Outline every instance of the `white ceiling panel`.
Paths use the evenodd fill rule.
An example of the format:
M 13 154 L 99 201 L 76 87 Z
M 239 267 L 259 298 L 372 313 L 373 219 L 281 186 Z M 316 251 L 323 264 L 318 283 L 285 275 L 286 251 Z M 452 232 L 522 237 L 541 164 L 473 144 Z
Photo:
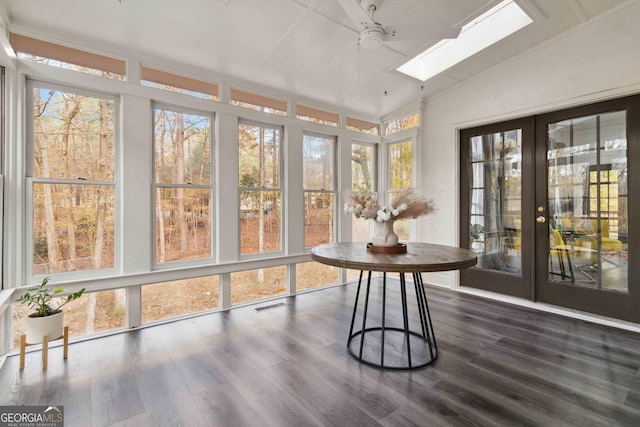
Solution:
M 333 63 L 338 53 L 337 48 L 352 45 L 357 36 L 352 30 L 340 26 L 336 26 L 334 22 L 318 14 L 310 13 L 298 22 L 281 42 L 273 50 L 262 64 L 261 73 L 269 72 L 274 79 L 283 76 L 289 82 L 288 89 L 300 89 L 320 75 Z
M 521 32 L 482 52 L 429 81 L 421 82 L 401 75 L 393 69 L 438 40 L 395 41 L 375 50 L 357 49 L 359 29 L 348 17 L 338 0 L 152 0 L 0 0 L 9 31 L 120 57 L 131 58 L 170 70 L 193 69 L 208 71 L 223 83 L 241 80 L 256 85 L 256 89 L 273 88 L 277 93 L 287 92 L 296 97 L 369 117 L 381 117 L 424 96 L 430 96 L 501 63 L 553 37 L 628 1 L 624 0 L 515 0 L 527 10 L 535 11 L 534 23 Z M 410 26 L 460 25 L 497 4 L 500 0 L 384 0 L 373 16 L 382 26 L 392 26 L 399 31 Z

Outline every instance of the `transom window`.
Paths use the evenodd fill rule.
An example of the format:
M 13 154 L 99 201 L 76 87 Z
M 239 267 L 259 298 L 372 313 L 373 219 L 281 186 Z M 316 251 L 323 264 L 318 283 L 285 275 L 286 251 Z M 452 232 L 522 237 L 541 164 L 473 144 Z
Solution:
M 288 105 L 286 101 L 254 93 L 249 92 L 235 88 L 231 88 L 230 95 L 230 103 L 244 108 L 252 109 L 278 115 L 286 116 L 288 111 Z
M 379 135 L 379 124 L 363 120 L 350 117 L 346 117 L 346 121 L 345 126 L 346 129 L 364 133 L 375 135 Z
M 148 86 L 167 91 L 179 93 L 200 98 L 219 101 L 219 88 L 217 84 L 207 82 L 172 73 L 167 72 L 144 66 L 141 66 L 141 85 Z
M 400 118 L 384 122 L 383 127 L 384 131 L 384 135 L 388 135 L 405 130 L 413 128 L 420 126 L 420 113 L 415 113 Z
M 327 125 L 332 126 L 338 126 L 338 114 L 319 109 L 298 104 L 296 107 L 296 117 L 299 119 Z
M 11 32 L 10 41 L 13 48 L 17 53 L 18 57 L 32 61 L 41 63 L 61 68 L 118 80 L 125 81 L 126 69 L 126 63 L 125 61 L 48 42 L 32 38 Z

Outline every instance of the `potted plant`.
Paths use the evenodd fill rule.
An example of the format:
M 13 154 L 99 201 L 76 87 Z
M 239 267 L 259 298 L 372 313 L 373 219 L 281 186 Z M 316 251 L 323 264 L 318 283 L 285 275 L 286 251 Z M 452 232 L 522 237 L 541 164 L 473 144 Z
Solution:
M 471 244 L 471 249 L 477 251 L 481 251 L 483 246 L 480 242 L 480 236 L 484 231 L 484 227 L 480 224 L 473 223 L 475 224 L 470 224 L 469 233 L 469 237 Z
M 65 298 L 57 296 L 63 292 L 63 287 L 53 288 L 47 286 L 49 278 L 44 278 L 41 284 L 29 289 L 20 297 L 16 301 L 22 304 L 25 304 L 34 311 L 26 317 L 26 341 L 30 344 L 34 344 L 41 343 L 45 334 L 52 340 L 61 337 L 63 333 L 63 312 L 62 307 L 68 303 L 79 298 L 83 295 L 85 288 L 69 295 Z

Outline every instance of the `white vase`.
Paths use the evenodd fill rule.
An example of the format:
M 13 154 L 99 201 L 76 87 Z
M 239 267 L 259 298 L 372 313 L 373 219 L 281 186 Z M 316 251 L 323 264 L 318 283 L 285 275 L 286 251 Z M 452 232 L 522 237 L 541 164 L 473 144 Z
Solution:
M 383 247 L 390 247 L 397 246 L 398 242 L 398 237 L 395 233 L 393 228 L 394 224 L 394 221 L 385 221 L 379 222 L 374 220 L 373 232 L 372 239 L 372 244 L 376 246 Z
M 26 317 L 26 342 L 29 344 L 37 344 L 42 342 L 44 335 L 47 335 L 49 341 L 55 340 L 59 338 L 63 335 L 63 310 L 53 315 L 42 317 Z

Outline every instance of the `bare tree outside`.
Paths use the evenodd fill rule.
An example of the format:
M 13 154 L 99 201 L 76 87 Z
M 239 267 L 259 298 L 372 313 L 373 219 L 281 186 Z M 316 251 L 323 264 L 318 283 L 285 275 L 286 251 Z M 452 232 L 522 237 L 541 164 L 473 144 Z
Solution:
M 303 138 L 303 178 L 304 200 L 304 247 L 310 247 L 334 241 L 335 191 L 334 155 L 335 141 L 333 137 L 305 134 Z
M 33 91 L 34 166 L 33 205 L 33 271 L 34 275 L 105 268 L 114 266 L 114 204 L 115 186 L 114 182 L 115 104 L 113 100 L 87 96 L 36 87 Z
M 413 162 L 412 143 L 410 139 L 399 143 L 390 144 L 388 152 L 389 154 L 389 192 L 392 193 L 395 191 L 403 190 L 412 187 L 413 183 L 412 172 L 413 174 Z M 401 240 L 410 240 L 410 225 L 408 220 L 398 220 L 394 226 L 394 230 Z
M 212 201 L 211 172 L 211 118 L 207 116 L 163 109 L 154 109 L 154 165 L 156 229 L 156 261 L 160 263 L 164 262 L 211 257 L 212 228 L 211 205 Z
M 376 178 L 377 154 L 377 149 L 374 145 L 356 144 L 352 144 L 351 165 L 352 184 L 351 188 L 353 192 L 368 193 L 376 191 Z M 369 241 L 371 234 L 371 225 L 369 221 L 364 221 L 352 220 L 352 241 Z
M 280 128 L 242 123 L 239 127 L 239 178 L 240 200 L 240 224 L 241 254 L 248 254 L 261 253 L 281 250 L 281 199 L 282 195 L 280 177 L 280 144 L 281 132 Z

